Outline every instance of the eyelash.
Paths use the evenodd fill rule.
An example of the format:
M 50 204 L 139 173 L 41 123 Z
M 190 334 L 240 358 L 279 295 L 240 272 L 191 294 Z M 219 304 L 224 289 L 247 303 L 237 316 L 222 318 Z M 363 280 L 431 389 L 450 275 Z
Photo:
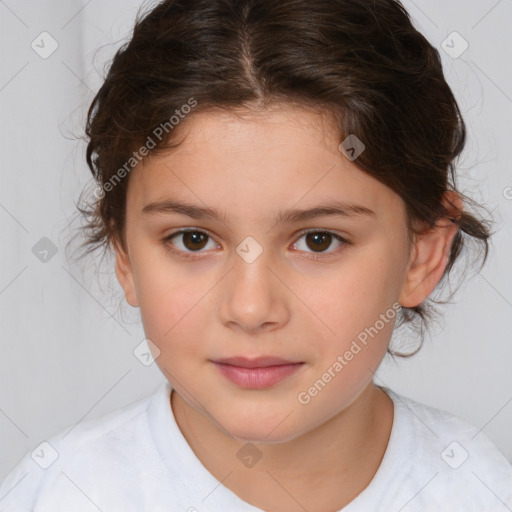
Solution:
M 174 253 L 190 260 L 196 260 L 203 257 L 201 252 L 187 252 L 175 248 L 171 241 L 175 237 L 181 234 L 188 233 L 198 233 L 206 235 L 210 239 L 214 238 L 204 231 L 197 229 L 186 229 L 176 231 L 166 236 L 162 241 L 163 245 Z M 343 244 L 341 246 L 333 251 L 321 253 L 307 252 L 308 256 L 304 257 L 314 260 L 318 260 L 330 257 L 330 255 L 335 254 L 343 250 L 346 246 L 351 245 L 351 242 L 337 234 L 328 230 L 314 229 L 310 229 L 300 233 L 297 240 L 308 234 L 314 233 L 319 234 L 326 234 L 330 235 Z

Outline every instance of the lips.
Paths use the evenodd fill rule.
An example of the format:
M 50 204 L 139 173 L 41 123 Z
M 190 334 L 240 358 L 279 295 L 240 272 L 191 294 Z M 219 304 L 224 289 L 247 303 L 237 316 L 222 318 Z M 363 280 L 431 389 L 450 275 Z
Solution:
M 225 358 L 212 361 L 223 376 L 231 382 L 239 387 L 246 389 L 261 389 L 271 387 L 282 381 L 300 369 L 305 363 L 287 360 L 281 358 L 262 356 L 264 357 L 253 358 L 237 357 Z
M 224 364 L 245 368 L 263 368 L 273 366 L 292 364 L 294 364 L 297 362 L 279 358 L 267 356 L 261 356 L 263 357 L 251 358 L 239 357 L 235 357 L 220 359 L 214 361 L 215 363 Z

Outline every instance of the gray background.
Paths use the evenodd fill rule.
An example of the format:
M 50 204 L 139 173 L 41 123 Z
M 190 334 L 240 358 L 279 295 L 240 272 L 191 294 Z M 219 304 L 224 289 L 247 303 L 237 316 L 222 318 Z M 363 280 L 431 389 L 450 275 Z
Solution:
M 28 1 L 0 0 L 0 143 L 1 147 L 0 230 L 2 237 L 0 269 L 0 480 L 8 473 L 22 455 L 56 433 L 83 420 L 95 418 L 151 393 L 164 378 L 155 364 L 146 367 L 132 353 L 145 338 L 137 311 L 125 305 L 115 277 L 111 259 L 98 266 L 91 258 L 77 265 L 70 260 L 65 245 L 80 221 L 74 205 L 83 187 L 92 185 L 92 178 L 85 164 L 82 136 L 86 109 L 99 85 L 104 65 L 129 34 L 140 0 Z M 512 235 L 510 217 L 512 210 L 512 144 L 510 123 L 512 118 L 512 37 L 510 31 L 512 0 L 404 0 L 417 26 L 441 52 L 446 76 L 459 102 L 469 129 L 469 141 L 460 163 L 462 190 L 487 204 L 498 223 L 489 261 L 482 273 L 464 281 L 454 304 L 446 307 L 444 321 L 418 355 L 397 365 L 387 360 L 380 369 L 376 381 L 414 399 L 453 412 L 482 429 L 512 461 L 512 347 L 510 329 L 512 306 L 512 274 L 510 270 Z M 59 43 L 56 51 L 44 60 L 30 45 L 45 30 Z M 46 236 L 58 251 L 42 262 L 32 250 Z M 453 31 L 458 32 L 470 45 L 462 55 L 453 56 L 463 48 Z M 452 56 L 442 48 L 448 43 Z

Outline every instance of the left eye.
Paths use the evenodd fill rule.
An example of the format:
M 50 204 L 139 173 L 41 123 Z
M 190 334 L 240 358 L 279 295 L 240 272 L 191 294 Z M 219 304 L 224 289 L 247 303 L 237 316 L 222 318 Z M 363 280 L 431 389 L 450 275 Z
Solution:
M 321 253 L 325 252 L 331 245 L 334 238 L 339 244 L 341 246 L 349 242 L 337 234 L 327 231 L 308 231 L 310 232 L 303 233 L 300 238 L 305 237 L 306 245 L 309 248 L 313 250 L 313 253 Z M 295 242 L 295 246 L 299 245 L 299 242 Z M 333 253 L 335 251 L 328 251 Z

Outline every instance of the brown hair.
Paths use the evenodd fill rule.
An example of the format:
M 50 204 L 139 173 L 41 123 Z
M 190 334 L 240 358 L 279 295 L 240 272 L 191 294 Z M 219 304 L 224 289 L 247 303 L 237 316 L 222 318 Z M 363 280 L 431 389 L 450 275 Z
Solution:
M 104 82 L 89 107 L 86 131 L 88 142 L 86 156 L 88 165 L 96 181 L 104 192 L 92 204 L 78 208 L 85 218 L 87 254 L 101 246 L 106 250 L 115 240 L 124 248 L 125 197 L 129 168 L 125 165 L 150 138 L 156 143 L 151 154 L 179 145 L 169 120 L 186 112 L 185 105 L 195 105 L 188 117 L 212 109 L 236 109 L 266 106 L 274 102 L 287 102 L 332 115 L 339 129 L 340 141 L 355 134 L 366 146 L 355 163 L 364 171 L 396 192 L 405 201 L 411 240 L 422 231 L 416 226 L 432 227 L 441 218 L 452 218 L 459 226 L 442 280 L 447 276 L 466 243 L 472 239 L 484 248 L 483 266 L 487 258 L 491 224 L 464 210 L 456 213 L 442 202 L 448 190 L 456 191 L 454 161 L 463 150 L 466 139 L 466 128 L 454 96 L 444 77 L 439 53 L 413 26 L 405 8 L 397 0 L 164 0 L 143 16 L 139 10 L 132 38 L 117 51 Z M 429 298 L 414 308 L 402 308 L 397 324 L 418 324 L 423 342 L 423 331 L 435 312 L 432 303 L 447 303 Z M 459 192 L 466 204 L 479 205 Z M 154 130 L 166 126 L 157 137 Z

